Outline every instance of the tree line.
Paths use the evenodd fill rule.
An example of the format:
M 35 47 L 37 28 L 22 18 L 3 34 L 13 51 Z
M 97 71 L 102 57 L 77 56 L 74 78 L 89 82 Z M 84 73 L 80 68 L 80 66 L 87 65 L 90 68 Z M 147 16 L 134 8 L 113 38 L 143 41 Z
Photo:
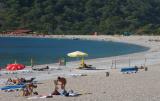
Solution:
M 4 31 L 11 30 L 19 28 L 23 28 L 30 29 L 38 33 L 55 34 L 90 34 L 96 32 L 103 34 L 123 34 L 124 32 L 128 32 L 134 34 L 160 34 L 160 0 L 0 0 L 0 31 Z

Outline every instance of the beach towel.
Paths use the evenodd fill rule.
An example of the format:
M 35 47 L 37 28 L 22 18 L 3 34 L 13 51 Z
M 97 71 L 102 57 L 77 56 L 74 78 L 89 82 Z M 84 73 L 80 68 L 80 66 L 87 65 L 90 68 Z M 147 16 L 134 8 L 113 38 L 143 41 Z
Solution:
M 70 90 L 67 92 L 66 90 L 62 90 L 60 93 L 60 95 L 68 97 L 73 97 L 81 95 L 81 94 L 76 93 L 72 90 Z
M 26 98 L 28 99 L 32 99 L 45 98 L 50 98 L 54 97 L 50 94 L 48 95 L 39 95 Z
M 48 95 L 40 95 L 29 97 L 26 99 L 32 100 L 32 99 L 45 98 L 52 98 L 54 96 L 50 94 Z M 71 97 L 75 97 L 80 95 L 82 95 L 77 93 L 71 92 L 69 93 L 66 94 L 68 95 L 63 95 L 61 96 Z
M 60 91 L 60 95 L 65 96 L 69 96 L 69 93 L 65 90 L 64 89 Z
M 68 94 L 70 95 L 68 96 L 73 97 L 77 96 L 82 95 L 74 92 L 72 92 Z
M 70 97 L 75 97 L 81 95 L 83 94 L 81 94 L 76 93 L 72 90 L 69 90 L 67 93 L 67 91 L 63 89 L 60 93 L 61 96 Z M 42 95 L 38 95 L 26 98 L 28 99 L 32 99 L 45 98 L 52 98 L 54 96 L 51 94 L 44 95 L 46 94 Z M 56 96 L 56 95 L 55 94 L 55 96 Z

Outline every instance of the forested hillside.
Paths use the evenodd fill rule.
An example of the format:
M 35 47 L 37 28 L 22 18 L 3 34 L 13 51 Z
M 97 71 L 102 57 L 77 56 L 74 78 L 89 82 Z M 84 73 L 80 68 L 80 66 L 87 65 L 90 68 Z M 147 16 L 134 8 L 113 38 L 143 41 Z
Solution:
M 3 31 L 20 28 L 32 29 L 34 31 L 39 33 L 58 34 L 90 34 L 96 32 L 103 34 L 121 34 L 125 32 L 130 32 L 134 34 L 160 34 L 160 0 L 0 0 L 0 30 Z

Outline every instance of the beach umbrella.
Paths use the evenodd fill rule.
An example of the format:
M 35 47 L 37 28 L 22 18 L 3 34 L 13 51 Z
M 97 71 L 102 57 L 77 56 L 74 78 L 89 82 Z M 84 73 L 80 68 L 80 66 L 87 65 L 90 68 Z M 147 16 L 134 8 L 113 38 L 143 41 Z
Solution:
M 80 51 L 76 51 L 74 52 L 68 53 L 67 56 L 72 57 L 81 57 L 82 59 L 81 63 L 83 66 L 84 62 L 84 57 L 88 56 L 88 54 Z
M 30 63 L 31 61 L 31 67 L 33 67 L 33 60 L 32 57 Z
M 13 63 L 15 64 L 8 64 L 6 68 L 6 69 L 11 71 L 16 70 L 21 70 L 25 68 L 25 65 L 21 64 Z

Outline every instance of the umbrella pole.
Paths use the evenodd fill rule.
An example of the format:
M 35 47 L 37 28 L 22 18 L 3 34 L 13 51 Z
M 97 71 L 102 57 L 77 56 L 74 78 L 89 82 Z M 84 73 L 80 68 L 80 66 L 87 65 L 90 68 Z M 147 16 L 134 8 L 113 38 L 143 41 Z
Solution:
M 84 57 L 82 57 L 81 64 L 83 68 L 84 66 Z
M 16 58 L 15 60 L 15 64 L 17 64 Z
M 146 66 L 147 58 L 145 58 L 144 67 Z
M 31 67 L 33 67 L 33 59 L 31 57 Z
M 129 68 L 131 66 L 131 62 L 129 57 Z

